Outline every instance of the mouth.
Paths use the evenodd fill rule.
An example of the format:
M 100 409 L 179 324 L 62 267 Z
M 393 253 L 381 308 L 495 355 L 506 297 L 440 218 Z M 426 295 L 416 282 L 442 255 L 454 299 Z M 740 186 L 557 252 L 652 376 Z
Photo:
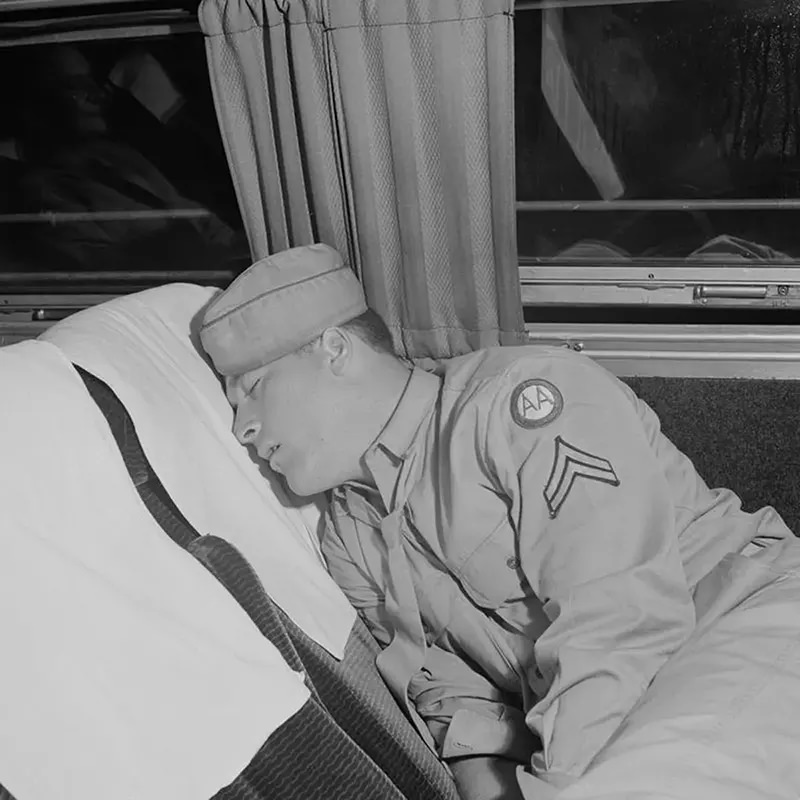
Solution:
M 263 460 L 267 462 L 270 468 L 271 469 L 276 472 L 281 472 L 276 462 L 276 454 L 279 450 L 279 446 L 277 445 L 270 448 L 261 456 Z

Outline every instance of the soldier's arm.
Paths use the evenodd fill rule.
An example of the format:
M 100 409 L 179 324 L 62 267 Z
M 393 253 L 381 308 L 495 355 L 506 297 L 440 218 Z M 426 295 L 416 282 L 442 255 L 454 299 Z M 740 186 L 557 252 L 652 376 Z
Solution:
M 541 737 L 544 751 L 534 757 L 534 768 L 555 785 L 567 784 L 580 775 L 618 727 L 666 659 L 686 640 L 694 625 L 694 608 L 685 577 L 674 527 L 675 513 L 668 484 L 633 405 L 617 381 L 586 359 L 564 357 L 545 361 L 535 373 L 512 372 L 504 389 L 496 393 L 487 414 L 486 441 L 489 468 L 502 491 L 509 495 L 520 563 L 551 624 L 535 645 L 536 662 L 528 677 L 540 700 L 528 715 L 528 722 Z

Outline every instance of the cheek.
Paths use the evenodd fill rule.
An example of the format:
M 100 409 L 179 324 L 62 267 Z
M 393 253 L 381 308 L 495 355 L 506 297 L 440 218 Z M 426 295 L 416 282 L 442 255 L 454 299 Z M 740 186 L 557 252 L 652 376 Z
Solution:
M 270 393 L 266 392 L 259 402 L 259 408 L 266 432 L 286 445 L 290 444 L 301 445 L 310 441 L 314 441 L 317 428 L 317 421 L 302 398 L 293 393 Z
M 331 409 L 320 403 L 311 402 L 303 409 L 303 417 L 305 422 L 307 435 L 322 447 L 329 447 L 335 445 L 338 438 L 336 417 Z

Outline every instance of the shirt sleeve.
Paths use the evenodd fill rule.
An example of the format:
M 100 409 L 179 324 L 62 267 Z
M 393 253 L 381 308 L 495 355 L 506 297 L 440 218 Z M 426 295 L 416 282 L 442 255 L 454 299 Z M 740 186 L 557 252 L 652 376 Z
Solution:
M 521 709 L 507 700 L 505 694 L 471 664 L 452 650 L 429 642 L 423 667 L 411 680 L 408 691 L 409 697 L 428 729 L 443 760 L 488 755 L 503 757 L 522 763 L 528 763 L 539 742 L 527 726 Z M 382 548 L 377 527 L 364 519 L 351 516 L 343 508 L 328 511 L 322 549 L 331 575 L 363 618 L 369 630 L 383 648 L 391 642 L 392 628 L 385 610 L 382 583 Z
M 481 756 L 498 756 L 526 765 L 539 745 L 537 737 L 527 727 L 523 711 L 484 675 L 458 654 L 439 645 L 432 645 L 428 650 L 424 667 L 414 678 L 409 687 L 409 694 L 419 714 L 425 721 L 444 760 Z
M 513 368 L 487 405 L 486 442 L 487 466 L 502 492 L 509 497 L 521 566 L 551 624 L 535 643 L 536 664 L 528 677 L 541 699 L 528 714 L 528 722 L 541 738 L 543 750 L 534 757 L 534 769 L 549 782 L 562 785 L 579 776 L 609 739 L 667 658 L 684 642 L 694 627 L 694 608 L 679 554 L 671 492 L 634 401 L 614 378 L 586 358 L 553 358 Z
M 391 623 L 385 611 L 383 583 L 381 577 L 382 548 L 379 541 L 379 531 L 376 526 L 350 516 L 343 510 L 329 506 L 325 519 L 325 533 L 322 540 L 321 549 L 330 574 L 347 597 L 351 604 L 361 615 L 371 633 L 383 648 L 391 641 Z M 332 503 L 339 504 L 335 498 Z

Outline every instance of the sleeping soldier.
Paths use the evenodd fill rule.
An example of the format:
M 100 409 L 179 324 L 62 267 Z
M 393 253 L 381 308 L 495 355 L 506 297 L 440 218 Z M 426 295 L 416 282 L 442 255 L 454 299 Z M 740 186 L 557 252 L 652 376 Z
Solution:
M 732 491 L 708 488 L 691 463 L 661 432 L 656 414 L 625 385 L 588 358 L 568 350 L 531 346 L 487 349 L 443 362 L 427 372 L 395 356 L 387 326 L 367 307 L 358 279 L 331 247 L 315 245 L 279 252 L 253 265 L 212 302 L 204 316 L 200 340 L 225 382 L 235 413 L 235 436 L 259 455 L 299 496 L 328 492 L 327 527 L 321 545 L 330 571 L 383 648 L 377 663 L 390 688 L 454 775 L 464 798 L 541 797 L 567 791 L 601 752 L 670 658 L 701 634 L 706 637 L 704 681 L 725 670 L 713 653 L 737 637 L 714 637 L 754 596 L 768 608 L 771 590 L 800 568 L 800 556 L 792 533 L 772 507 L 746 514 Z M 736 703 L 753 677 L 745 670 L 739 679 L 726 675 L 727 696 L 708 692 L 670 696 L 670 709 L 709 705 L 709 720 Z M 741 643 L 765 681 L 776 672 L 774 653 L 747 646 Z M 800 788 L 800 758 L 772 764 L 788 783 Z M 786 635 L 800 641 L 800 610 L 786 620 Z M 778 712 L 796 718 L 800 709 L 778 705 Z M 793 683 L 800 686 L 800 667 L 792 659 Z

